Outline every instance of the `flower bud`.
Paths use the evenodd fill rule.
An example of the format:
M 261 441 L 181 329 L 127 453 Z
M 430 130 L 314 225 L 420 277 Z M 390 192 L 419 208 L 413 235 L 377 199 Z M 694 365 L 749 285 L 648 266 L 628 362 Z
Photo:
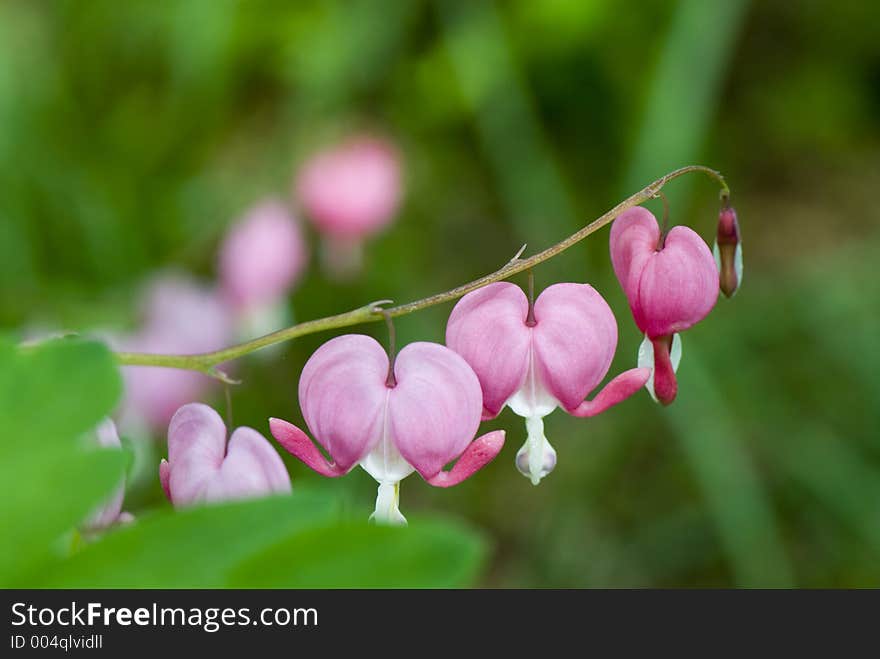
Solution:
M 741 238 L 735 209 L 726 205 L 720 212 L 716 240 L 713 250 L 714 255 L 719 272 L 719 281 L 720 287 L 725 296 L 729 298 L 735 293 L 741 284 L 743 271 Z

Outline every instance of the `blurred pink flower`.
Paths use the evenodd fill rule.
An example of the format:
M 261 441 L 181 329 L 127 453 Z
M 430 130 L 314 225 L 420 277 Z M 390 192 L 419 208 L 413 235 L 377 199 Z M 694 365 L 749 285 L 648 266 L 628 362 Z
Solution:
M 219 269 L 220 285 L 225 296 L 240 314 L 251 313 L 255 309 L 273 305 L 282 300 L 296 284 L 307 263 L 308 255 L 298 222 L 287 208 L 278 200 L 269 199 L 252 208 L 229 231 L 220 250 Z
M 613 314 L 602 296 L 588 284 L 560 283 L 549 287 L 540 294 L 532 307 L 523 291 L 511 282 L 497 282 L 469 293 L 456 304 L 447 323 L 446 343 L 469 363 L 477 375 L 483 391 L 483 419 L 494 418 L 505 405 L 526 419 L 527 439 L 516 458 L 517 468 L 536 485 L 556 466 L 556 453 L 544 435 L 543 417 L 560 407 L 576 417 L 592 417 L 622 401 L 643 386 L 649 374 L 648 368 L 631 369 L 617 376 L 590 401 L 584 399 L 607 374 L 616 349 L 617 327 Z
M 97 531 L 105 529 L 116 523 L 123 523 L 131 521 L 133 517 L 128 513 L 121 512 L 125 494 L 125 480 L 123 480 L 110 498 L 89 516 L 84 528 L 90 531 Z M 102 448 L 121 449 L 121 443 L 114 422 L 109 418 L 103 420 L 97 427 L 95 431 L 95 441 Z
M 359 269 L 361 245 L 364 239 L 378 232 L 393 220 L 402 196 L 402 181 L 399 153 L 389 141 L 375 137 L 359 136 L 317 153 L 304 163 L 295 181 L 295 193 L 307 216 L 323 235 L 325 264 L 336 274 L 346 275 Z
M 610 234 L 610 250 L 613 267 L 627 297 L 636 324 L 645 335 L 639 354 L 639 365 L 653 366 L 653 372 L 646 385 L 653 398 L 665 404 L 671 403 L 677 395 L 676 371 L 681 355 L 681 340 L 678 334 L 704 319 L 714 306 L 719 293 L 719 275 L 711 252 L 701 237 L 688 227 L 676 225 L 663 237 L 654 215 L 644 208 L 636 207 L 623 212 L 613 223 Z
M 227 429 L 217 412 L 206 405 L 193 403 L 182 406 L 174 415 L 168 429 L 168 460 L 162 460 L 159 469 L 160 480 L 167 497 L 175 507 L 184 507 L 196 504 L 255 498 L 291 491 L 290 479 L 281 458 L 268 441 L 255 429 L 240 426 L 232 434 L 227 444 Z
M 147 289 L 143 311 L 144 325 L 134 334 L 113 339 L 111 343 L 119 350 L 156 353 L 194 354 L 220 349 L 230 343 L 234 335 L 231 311 L 218 293 L 199 284 L 190 278 L 179 274 L 163 274 L 152 281 Z M 120 419 L 121 424 L 134 427 L 145 427 L 154 430 L 163 428 L 177 409 L 184 404 L 199 398 L 214 385 L 211 379 L 200 373 L 166 368 L 133 366 L 123 368 L 125 394 Z
M 504 431 L 493 431 L 474 440 L 480 421 L 482 397 L 477 377 L 463 359 L 442 345 L 422 342 L 410 344 L 400 351 L 393 365 L 393 378 L 389 377 L 389 359 L 382 347 L 372 338 L 362 335 L 344 335 L 328 341 L 315 352 L 305 365 L 299 383 L 299 401 L 307 425 L 317 440 L 328 452 L 333 462 L 329 463 L 302 430 L 280 419 L 270 419 L 270 431 L 283 447 L 316 472 L 329 477 L 342 476 L 359 463 L 379 484 L 376 508 L 372 518 L 382 523 L 403 524 L 405 520 L 398 508 L 400 481 L 415 470 L 432 486 L 447 487 L 460 483 L 491 461 L 503 447 Z M 443 471 L 443 466 L 457 458 L 457 464 L 449 471 Z

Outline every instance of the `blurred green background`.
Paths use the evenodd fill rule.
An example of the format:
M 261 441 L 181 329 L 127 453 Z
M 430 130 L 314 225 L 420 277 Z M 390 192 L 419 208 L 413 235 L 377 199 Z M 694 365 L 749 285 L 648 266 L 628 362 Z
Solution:
M 662 409 L 643 393 L 593 420 L 577 420 L 557 411 L 545 421 L 560 460 L 554 473 L 535 488 L 513 468 L 513 458 L 525 435 L 523 421 L 508 411 L 484 427 L 508 429 L 508 445 L 496 461 L 470 481 L 447 491 L 430 488 L 413 475 L 401 485 L 403 513 L 463 518 L 482 530 L 492 549 L 478 585 L 497 587 L 766 586 L 880 586 L 880 300 L 877 192 L 880 187 L 880 6 L 867 2 L 546 0 L 185 1 L 149 2 L 3 0 L 0 4 L 0 324 L 9 335 L 37 328 L 134 327 L 137 290 L 156 269 L 174 267 L 213 279 L 217 247 L 229 225 L 251 204 L 267 194 L 289 195 L 294 169 L 311 151 L 355 130 L 374 130 L 397 140 L 405 161 L 406 199 L 396 223 L 368 246 L 365 272 L 354 283 L 334 284 L 322 275 L 317 257 L 292 299 L 297 319 L 318 318 L 385 297 L 404 302 L 452 287 L 501 266 L 526 242 L 530 253 L 554 243 L 668 170 L 696 162 L 722 170 L 730 182 L 744 237 L 745 273 L 743 289 L 685 335 L 678 401 Z M 297 374 L 326 334 L 299 339 L 268 360 L 248 357 L 238 368 L 244 384 L 232 390 L 234 421 L 266 432 L 268 415 L 301 421 L 296 400 Z M 610 267 L 606 229 L 535 271 L 538 289 L 560 280 L 591 281 L 617 314 L 620 338 L 612 375 L 634 365 L 640 337 Z M 668 186 L 673 222 L 690 224 L 711 243 L 717 215 L 717 187 L 697 174 Z M 398 319 L 400 340 L 443 340 L 449 305 Z M 357 511 L 370 512 L 376 484 L 361 470 L 330 485 Z M 126 508 L 136 513 L 166 504 L 153 481 L 129 492 Z M 320 486 L 318 476 L 290 461 L 294 488 Z M 385 341 L 379 325 L 357 328 Z

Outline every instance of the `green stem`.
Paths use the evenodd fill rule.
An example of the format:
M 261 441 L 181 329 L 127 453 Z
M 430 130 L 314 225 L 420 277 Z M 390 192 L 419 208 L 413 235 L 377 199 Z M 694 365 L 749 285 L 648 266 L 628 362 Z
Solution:
M 115 353 L 118 364 L 128 366 L 153 366 L 198 371 L 227 383 L 237 383 L 216 367 L 222 364 L 269 346 L 292 340 L 305 335 L 382 320 L 387 315 L 392 317 L 403 316 L 433 306 L 457 299 L 472 291 L 492 283 L 510 278 L 558 255 L 611 222 L 623 212 L 652 198 L 670 181 L 692 172 L 701 172 L 711 177 L 720 185 L 722 199 L 729 197 L 730 192 L 723 175 L 705 166 L 691 165 L 673 171 L 654 181 L 575 233 L 556 244 L 530 257 L 524 259 L 518 254 L 500 269 L 456 288 L 405 304 L 384 308 L 389 300 L 378 301 L 341 314 L 304 322 L 243 343 L 216 351 L 192 355 L 175 355 L 121 352 Z

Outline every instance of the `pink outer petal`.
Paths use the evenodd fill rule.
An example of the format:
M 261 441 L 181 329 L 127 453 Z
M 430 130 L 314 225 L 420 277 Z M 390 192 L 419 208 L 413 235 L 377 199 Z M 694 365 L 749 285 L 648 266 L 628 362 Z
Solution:
M 717 300 L 719 288 L 719 276 L 714 259 L 708 247 L 701 237 L 688 227 L 676 226 L 666 236 L 664 248 L 647 261 L 640 280 L 638 304 L 644 319 L 645 326 L 640 328 L 651 338 L 683 331 L 689 328 L 704 318 L 714 306 Z
M 275 418 L 269 418 L 270 430 L 273 436 L 282 446 L 286 450 L 312 469 L 323 476 L 334 477 L 344 475 L 347 470 L 340 469 L 337 465 L 330 464 L 324 457 L 304 432 L 289 422 Z
M 592 401 L 584 401 L 574 408 L 568 410 L 570 414 L 579 417 L 590 417 L 595 416 L 605 411 L 609 408 L 628 398 L 644 386 L 651 374 L 651 369 L 645 368 L 635 368 L 624 372 L 613 379 L 596 395 Z
M 530 330 L 525 324 L 528 311 L 528 301 L 522 290 L 517 286 L 508 282 L 497 282 L 465 295 L 455 306 L 448 320 L 446 332 L 446 344 L 465 359 L 479 378 L 483 394 L 483 419 L 496 417 L 507 400 L 520 388 L 525 379 L 529 363 Z
M 292 490 L 289 476 L 279 455 L 262 435 L 252 428 L 240 427 L 233 432 L 229 442 L 226 456 L 219 470 L 208 484 L 204 494 L 204 501 L 222 501 L 251 498 L 276 493 L 287 493 Z
M 159 467 L 159 477 L 161 486 L 168 500 L 173 503 L 170 490 L 170 465 L 165 459 L 161 459 Z
M 502 430 L 496 430 L 483 435 L 470 443 L 456 463 L 450 471 L 441 471 L 426 481 L 431 485 L 444 488 L 454 486 L 467 479 L 494 459 L 503 447 L 506 433 Z
M 175 505 L 192 503 L 201 499 L 206 488 L 221 466 L 225 457 L 226 441 L 226 431 L 225 424 L 215 410 L 203 404 L 193 403 L 182 406 L 174 415 L 169 425 L 168 438 L 168 489 L 172 501 Z
M 279 200 L 271 199 L 256 205 L 237 223 L 231 228 L 222 246 L 219 259 L 219 272 L 224 292 L 237 308 L 250 308 L 271 303 L 286 295 L 304 269 L 307 261 L 306 247 L 297 222 L 285 206 Z
M 445 464 L 461 455 L 473 439 L 479 426 L 482 406 L 482 397 L 479 380 L 465 360 L 453 351 L 439 344 L 419 342 L 407 345 L 399 354 L 395 366 L 397 385 L 390 393 L 388 407 L 388 431 L 403 458 L 427 480 L 435 476 Z
M 350 334 L 334 338 L 320 347 L 306 363 L 299 381 L 299 399 L 304 418 L 312 434 L 327 451 L 339 469 L 345 472 L 360 461 L 381 438 L 382 426 L 389 389 L 385 385 L 388 366 L 388 358 L 383 348 L 370 336 Z
M 581 404 L 587 394 L 599 384 L 607 372 L 613 358 L 617 341 L 617 326 L 612 312 L 605 300 L 593 287 L 587 284 L 561 283 L 549 287 L 540 294 L 535 304 L 536 325 L 533 329 L 534 364 L 537 376 L 551 394 L 568 410 Z
M 626 295 L 637 326 L 643 331 L 645 322 L 638 300 L 639 284 L 641 276 L 647 262 L 656 251 L 660 235 L 660 230 L 654 215 L 643 207 L 634 207 L 623 212 L 612 224 L 610 235 L 610 253 L 614 271 Z

